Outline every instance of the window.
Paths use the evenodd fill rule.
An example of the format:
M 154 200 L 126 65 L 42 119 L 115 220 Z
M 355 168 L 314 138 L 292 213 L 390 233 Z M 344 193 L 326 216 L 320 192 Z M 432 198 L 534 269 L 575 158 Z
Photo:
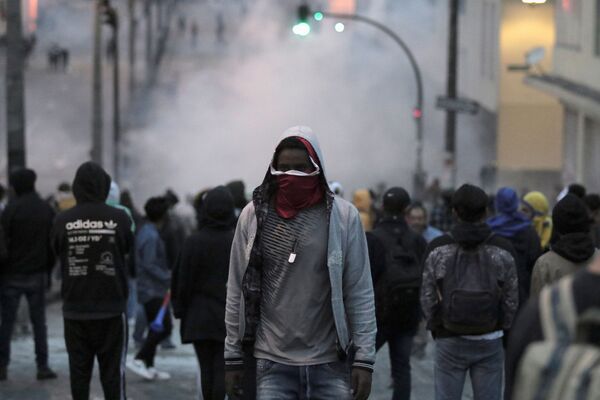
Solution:
M 560 0 L 556 2 L 556 46 L 568 48 L 575 50 L 580 50 L 581 44 L 582 9 L 581 4 L 582 0 Z

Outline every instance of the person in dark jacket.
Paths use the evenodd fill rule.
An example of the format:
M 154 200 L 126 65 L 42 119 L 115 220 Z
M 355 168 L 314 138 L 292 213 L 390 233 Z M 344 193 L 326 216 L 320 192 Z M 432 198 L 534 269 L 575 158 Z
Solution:
M 531 296 L 538 296 L 543 287 L 551 284 L 562 278 L 588 266 L 600 252 L 595 247 L 590 232 L 592 222 L 587 209 L 583 201 L 573 194 L 568 194 L 554 206 L 552 218 L 554 227 L 553 238 L 551 242 L 551 250 L 540 257 L 535 263 L 532 274 L 531 289 Z
M 160 311 L 171 284 L 171 270 L 169 266 L 168 257 L 165 244 L 160 235 L 159 231 L 165 222 L 169 205 L 167 200 L 163 197 L 152 197 L 145 204 L 146 217 L 149 222 L 142 226 L 137 234 L 135 244 L 135 257 L 137 277 L 138 302 L 143 305 L 149 328 L 147 337 L 133 360 L 127 364 L 128 369 L 147 380 L 165 380 L 170 378 L 169 373 L 154 369 L 154 362 L 157 346 L 171 334 L 172 324 L 170 310 L 166 310 L 162 323 L 162 329 L 152 326 Z
M 434 363 L 435 400 L 461 400 L 466 374 L 470 373 L 475 400 L 500 400 L 502 391 L 504 351 L 502 339 L 505 331 L 510 329 L 518 307 L 518 280 L 511 244 L 493 233 L 485 221 L 488 197 L 481 188 L 466 184 L 456 191 L 452 200 L 453 211 L 458 221 L 450 233 L 432 241 L 425 260 L 421 298 L 422 309 L 436 343 Z M 493 307 L 495 313 L 488 312 Z
M 48 355 L 47 332 L 45 309 L 45 290 L 54 262 L 54 258 L 50 243 L 50 235 L 54 217 L 54 213 L 50 206 L 42 200 L 35 190 L 36 173 L 29 169 L 21 169 L 11 173 L 10 182 L 16 196 L 11 200 L 2 214 L 1 221 L 4 234 L 8 257 L 1 270 L 0 301 L 1 314 L 0 337 L 0 380 L 7 379 L 7 369 L 10 359 L 10 343 L 20 299 L 24 294 L 28 302 L 30 316 L 33 326 L 38 380 L 56 378 L 56 374 L 48 367 Z
M 378 324 L 376 346 L 377 350 L 387 342 L 389 347 L 389 351 L 394 389 L 392 400 L 410 400 L 411 388 L 411 372 L 410 359 L 413 341 L 417 331 L 421 317 L 419 295 L 420 278 L 422 274 L 421 267 L 427 244 L 424 238 L 410 229 L 405 219 L 406 208 L 411 204 L 410 196 L 404 188 L 394 187 L 385 192 L 383 199 L 383 217 L 372 233 L 382 243 L 386 253 L 385 270 L 379 282 L 375 287 L 376 309 Z M 409 268 L 413 267 L 415 278 L 412 282 L 417 286 L 411 289 L 406 288 L 389 290 L 390 285 L 398 281 L 398 271 L 392 271 L 391 268 L 403 268 L 403 283 L 407 283 L 410 278 Z M 396 309 L 391 316 L 382 309 L 383 304 L 393 303 L 393 300 L 384 297 L 392 295 L 405 297 L 402 303 L 402 310 Z M 394 263 L 401 251 L 403 260 L 398 264 Z M 403 315 L 398 320 L 398 313 Z M 408 297 L 413 294 L 412 300 Z
M 505 187 L 498 190 L 494 201 L 496 213 L 494 217 L 490 218 L 487 222 L 491 229 L 495 234 L 508 240 L 512 245 L 515 252 L 517 272 L 519 283 L 519 300 L 520 306 L 524 305 L 528 299 L 531 283 L 531 274 L 536 261 L 542 253 L 540 239 L 532 225 L 532 221 L 519 211 L 520 200 L 515 190 L 511 188 Z
M 181 319 L 181 343 L 193 343 L 200 366 L 203 398 L 207 400 L 223 400 L 225 396 L 224 375 L 224 358 L 226 287 L 228 275 L 230 254 L 236 219 L 233 199 L 228 189 L 222 185 L 206 193 L 202 208 L 200 229 L 186 240 L 173 279 L 172 293 L 175 316 Z
M 128 296 L 126 254 L 130 251 L 133 241 L 130 219 L 125 212 L 105 204 L 109 191 L 111 178 L 100 166 L 92 162 L 86 162 L 78 168 L 73 183 L 73 191 L 77 205 L 57 216 L 53 230 L 53 246 L 60 258 L 62 270 L 62 290 L 65 343 L 69 358 L 71 392 L 73 400 L 89 400 L 90 384 L 95 358 L 98 362 L 104 397 L 108 400 L 125 399 L 125 377 L 123 368 L 127 351 L 127 335 L 126 304 Z

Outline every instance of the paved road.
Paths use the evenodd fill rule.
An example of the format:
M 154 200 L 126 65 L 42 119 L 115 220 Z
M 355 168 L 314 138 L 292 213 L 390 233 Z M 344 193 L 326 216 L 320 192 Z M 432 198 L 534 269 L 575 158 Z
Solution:
M 21 336 L 14 338 L 12 348 L 12 359 L 9 371 L 9 381 L 0 382 L 0 399 L 5 400 L 70 400 L 68 373 L 68 365 L 63 335 L 60 303 L 52 303 L 48 309 L 48 321 L 50 356 L 51 367 L 59 374 L 59 378 L 53 381 L 39 382 L 35 380 L 35 362 L 33 350 L 33 342 L 31 336 Z M 146 382 L 128 372 L 127 377 L 127 392 L 130 400 L 160 400 L 167 399 L 172 400 L 197 399 L 197 382 L 198 370 L 192 346 L 179 344 L 175 350 L 159 350 L 156 362 L 157 366 L 171 373 L 172 380 L 164 382 Z M 430 344 L 427 356 L 422 360 L 413 360 L 413 400 L 429 400 L 433 398 L 432 377 L 433 367 L 431 355 L 432 347 Z M 378 354 L 373 384 L 372 400 L 386 400 L 391 398 L 389 361 L 386 346 Z M 96 368 L 92 386 L 92 400 L 103 399 Z M 133 356 L 134 350 L 129 348 L 129 357 Z M 177 341 L 179 335 L 175 334 L 173 338 Z M 464 399 L 471 399 L 469 395 Z

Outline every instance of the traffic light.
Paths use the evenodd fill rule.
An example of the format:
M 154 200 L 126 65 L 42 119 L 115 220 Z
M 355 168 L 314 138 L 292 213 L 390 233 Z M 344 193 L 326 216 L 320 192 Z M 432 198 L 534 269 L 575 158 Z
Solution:
M 308 21 L 309 16 L 310 12 L 310 9 L 308 5 L 300 5 L 297 10 L 298 22 L 293 26 L 292 30 L 294 34 L 301 36 L 307 36 L 311 31 L 311 27 Z

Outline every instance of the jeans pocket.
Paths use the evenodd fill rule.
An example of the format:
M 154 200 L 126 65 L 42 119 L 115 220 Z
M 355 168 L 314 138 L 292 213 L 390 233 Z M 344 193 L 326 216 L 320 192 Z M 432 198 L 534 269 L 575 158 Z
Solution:
M 272 361 L 265 359 L 257 359 L 256 362 L 256 371 L 257 377 L 259 377 L 263 376 L 270 370 L 271 370 L 276 363 Z
M 335 375 L 338 376 L 348 377 L 350 373 L 350 369 L 347 363 L 340 361 L 336 361 L 334 362 L 326 363 L 321 365 L 324 371 Z

